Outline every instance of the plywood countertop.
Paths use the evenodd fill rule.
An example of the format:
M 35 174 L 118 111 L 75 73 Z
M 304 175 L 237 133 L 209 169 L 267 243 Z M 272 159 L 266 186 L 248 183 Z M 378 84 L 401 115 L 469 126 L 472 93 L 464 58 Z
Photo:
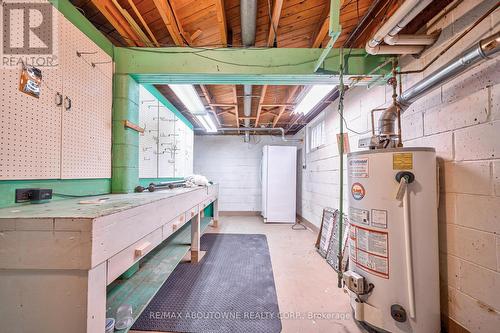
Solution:
M 77 219 L 75 218 L 94 219 L 100 217 L 117 213 L 132 208 L 148 204 L 195 191 L 208 191 L 208 187 L 197 187 L 195 188 L 177 188 L 169 190 L 162 190 L 155 192 L 132 193 L 124 194 L 108 194 L 100 196 L 94 196 L 74 198 L 64 200 L 52 201 L 42 204 L 28 204 L 4 208 L 0 209 L 0 223 L 2 219 L 29 219 L 66 218 Z M 79 203 L 83 201 L 95 201 L 104 198 L 108 199 L 98 203 Z

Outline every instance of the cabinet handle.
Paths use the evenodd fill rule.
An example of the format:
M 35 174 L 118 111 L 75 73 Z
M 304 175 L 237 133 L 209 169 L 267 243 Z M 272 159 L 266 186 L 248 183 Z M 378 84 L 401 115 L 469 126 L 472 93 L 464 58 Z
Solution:
M 63 102 L 63 97 L 61 93 L 57 92 L 56 93 L 55 98 L 55 102 L 56 106 L 61 106 Z
M 64 99 L 64 106 L 67 111 L 71 110 L 72 105 L 72 101 L 71 100 L 67 95 Z
M 144 255 L 147 249 L 150 247 L 151 243 L 150 242 L 146 242 L 142 244 L 142 245 L 135 249 L 135 255 L 136 257 L 140 257 Z

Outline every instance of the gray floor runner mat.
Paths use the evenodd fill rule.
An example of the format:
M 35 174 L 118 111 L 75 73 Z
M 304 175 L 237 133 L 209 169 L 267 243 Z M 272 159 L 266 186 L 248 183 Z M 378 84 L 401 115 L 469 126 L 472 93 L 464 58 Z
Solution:
M 282 330 L 270 256 L 266 236 L 258 234 L 204 234 L 201 239 L 201 250 L 208 251 L 198 264 L 182 263 L 178 265 L 134 324 L 131 329 L 149 331 L 180 332 L 203 332 L 274 333 Z

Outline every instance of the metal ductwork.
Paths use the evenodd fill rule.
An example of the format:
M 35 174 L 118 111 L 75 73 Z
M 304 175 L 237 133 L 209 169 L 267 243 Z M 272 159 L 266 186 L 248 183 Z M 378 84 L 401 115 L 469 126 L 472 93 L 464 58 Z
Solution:
M 257 0 L 241 0 L 240 3 L 241 31 L 242 42 L 245 47 L 249 47 L 255 44 L 256 29 L 257 7 Z M 244 98 L 243 109 L 245 117 L 251 117 L 252 97 L 252 85 L 244 85 Z M 244 125 L 246 128 L 250 127 L 250 119 L 246 118 L 244 121 Z M 248 142 L 250 133 L 247 131 L 245 131 L 245 141 Z
M 249 47 L 255 45 L 256 28 L 257 6 L 257 0 L 240 0 L 240 6 L 241 28 L 241 33 L 242 43 L 245 47 Z
M 245 117 L 251 117 L 252 103 L 252 85 L 245 85 L 243 86 L 244 90 L 244 100 L 243 109 Z M 251 127 L 250 126 L 250 120 L 249 118 L 245 118 L 244 121 L 244 126 L 247 128 Z M 245 141 L 248 142 L 250 133 L 247 130 L 245 133 Z
M 423 79 L 408 89 L 396 100 L 402 114 L 413 102 L 414 102 L 426 94 L 475 66 L 485 60 L 493 57 L 496 53 L 500 51 L 500 31 L 488 37 L 483 39 L 477 44 L 458 56 Z M 396 105 L 392 105 L 384 111 L 379 120 L 378 127 L 378 137 L 371 139 L 377 139 L 377 142 L 386 142 L 394 139 L 396 131 L 396 123 L 398 112 Z M 373 146 L 380 146 L 377 143 Z

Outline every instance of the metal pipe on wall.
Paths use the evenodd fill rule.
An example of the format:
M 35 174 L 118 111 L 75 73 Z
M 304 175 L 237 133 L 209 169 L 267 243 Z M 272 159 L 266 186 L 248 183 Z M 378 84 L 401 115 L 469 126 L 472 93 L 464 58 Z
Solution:
M 397 101 L 401 109 L 401 113 L 405 111 L 411 104 L 429 92 L 449 81 L 476 65 L 487 59 L 491 58 L 500 51 L 500 31 L 494 34 L 481 40 L 474 46 L 470 48 L 429 75 L 408 89 L 399 97 Z M 397 118 L 397 107 L 391 106 L 383 112 L 379 120 L 378 126 L 379 136 L 393 136 L 395 133 L 395 122 Z

